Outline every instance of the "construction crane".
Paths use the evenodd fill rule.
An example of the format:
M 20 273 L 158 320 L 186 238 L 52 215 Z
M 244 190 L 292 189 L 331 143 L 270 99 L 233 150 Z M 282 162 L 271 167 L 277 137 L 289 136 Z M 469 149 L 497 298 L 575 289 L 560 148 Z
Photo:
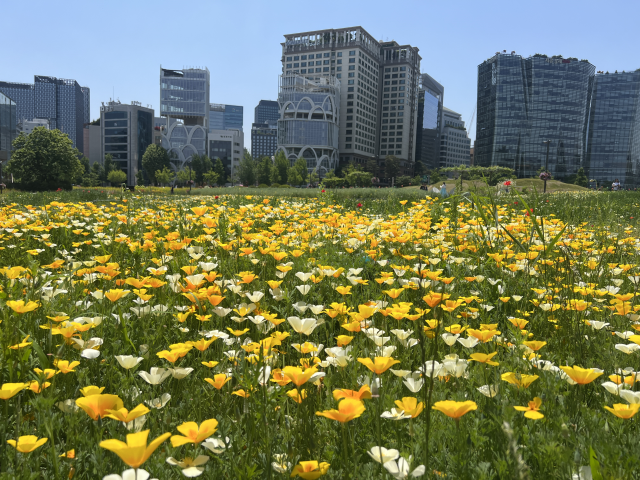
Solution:
M 467 132 L 471 133 L 472 123 L 475 118 L 477 107 L 477 103 L 474 107 L 474 109 L 470 120 L 467 124 Z

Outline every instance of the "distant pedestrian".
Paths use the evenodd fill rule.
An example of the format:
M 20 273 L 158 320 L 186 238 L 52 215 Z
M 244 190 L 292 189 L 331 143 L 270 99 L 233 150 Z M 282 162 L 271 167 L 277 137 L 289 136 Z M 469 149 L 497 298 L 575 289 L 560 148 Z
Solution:
M 440 193 L 443 198 L 447 196 L 447 189 L 446 184 L 444 181 L 440 189 Z
M 174 192 L 175 184 L 171 186 L 171 192 L 169 193 L 173 194 Z

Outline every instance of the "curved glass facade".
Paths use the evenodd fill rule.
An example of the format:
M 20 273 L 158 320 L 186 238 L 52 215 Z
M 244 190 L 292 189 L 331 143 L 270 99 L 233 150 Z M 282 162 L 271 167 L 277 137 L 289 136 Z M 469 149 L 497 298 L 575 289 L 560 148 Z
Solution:
M 525 58 L 518 55 L 505 53 L 496 55 L 478 66 L 478 115 L 475 164 L 482 166 L 502 166 L 513 168 L 519 177 L 532 177 L 545 165 L 546 147 L 544 140 L 551 140 L 549 155 L 549 170 L 555 178 L 562 179 L 576 172 L 584 164 L 588 114 L 595 71 L 595 67 L 586 60 L 566 59 L 541 55 Z
M 298 158 L 305 158 L 310 172 L 315 171 L 321 178 L 330 170 L 336 168 L 338 160 L 339 105 L 340 83 L 335 77 L 323 77 L 316 82 L 297 75 L 285 75 L 280 77 L 280 91 L 278 101 L 281 113 L 278 123 L 278 150 L 282 150 L 293 165 Z
M 633 72 L 596 75 L 594 85 L 589 122 L 587 150 L 587 160 L 585 166 L 587 178 L 610 184 L 617 178 L 624 188 L 638 188 L 640 180 L 640 70 Z

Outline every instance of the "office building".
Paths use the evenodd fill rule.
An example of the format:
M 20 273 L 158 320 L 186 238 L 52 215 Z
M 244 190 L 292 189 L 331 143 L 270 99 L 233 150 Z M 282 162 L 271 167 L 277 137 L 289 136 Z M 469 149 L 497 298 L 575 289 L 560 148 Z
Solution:
M 470 164 L 470 147 L 471 142 L 467 134 L 464 121 L 461 120 L 461 115 L 443 106 L 442 123 L 442 131 L 440 145 L 440 168 L 456 167 Z
M 160 115 L 168 119 L 168 125 L 161 126 L 163 148 L 167 149 L 172 162 L 173 167 L 177 170 L 183 169 L 194 154 L 203 155 L 207 154 L 207 135 L 209 128 L 209 102 L 210 74 L 208 69 L 193 68 L 180 70 L 165 69 L 160 67 Z
M 251 150 L 252 158 L 256 160 L 262 159 L 264 157 L 272 157 L 275 155 L 277 148 L 277 134 L 278 130 L 277 121 L 270 121 L 266 123 L 253 123 L 251 131 Z
M 280 77 L 279 105 L 281 113 L 277 128 L 277 150 L 281 150 L 292 165 L 301 157 L 306 161 L 309 172 L 316 172 L 321 179 L 331 170 L 337 169 L 338 163 L 338 120 L 340 112 L 340 82 L 335 76 L 322 76 L 317 80 L 311 80 L 296 74 L 288 74 Z
M 84 138 L 83 125 L 90 122 L 90 88 L 82 87 L 74 80 L 35 75 L 33 84 L 6 82 L 0 82 L 0 92 L 14 99 L 18 109 L 17 116 L 19 122 L 30 121 L 37 119 L 46 119 L 51 129 L 58 129 L 69 136 L 75 147 L 82 151 Z
M 30 134 L 34 128 L 41 127 L 45 127 L 48 131 L 50 128 L 48 119 L 37 119 L 37 118 L 30 121 L 29 120 L 25 120 L 19 123 L 20 132 L 26 135 Z
M 470 166 L 474 166 L 475 162 L 474 155 L 474 146 L 471 146 L 470 151 Z
M 222 184 L 233 181 L 243 155 L 244 135 L 241 129 L 227 129 L 223 130 L 210 130 L 208 137 L 208 143 L 209 157 L 214 164 L 220 159 L 225 169 L 225 179 L 218 179 L 218 183 Z
M 431 170 L 440 167 L 440 148 L 442 129 L 444 87 L 429 75 L 423 72 L 420 77 L 421 79 L 419 105 L 422 109 L 422 127 L 418 123 L 419 133 L 421 128 L 421 135 L 416 135 L 420 140 L 418 143 L 419 151 L 416 155 L 416 161 L 421 161 L 423 170 Z
M 103 146 L 102 139 L 102 129 L 101 125 L 86 124 L 84 130 L 84 156 L 88 158 L 91 166 L 96 162 L 101 163 L 103 162 L 102 151 Z
M 259 104 L 255 107 L 254 112 L 254 123 L 259 124 L 264 124 L 270 121 L 275 121 L 276 123 L 279 118 L 279 107 L 277 101 L 265 100 L 260 100 Z
M 549 158 L 549 171 L 555 179 L 563 179 L 575 173 L 585 161 L 586 128 L 595 68 L 589 61 L 575 58 L 549 57 L 539 54 L 527 58 L 504 51 L 493 56 L 478 66 L 478 90 L 477 109 L 478 115 L 475 148 L 475 164 L 483 167 L 498 166 L 513 168 L 518 177 L 533 177 L 545 165 L 546 147 L 545 141 L 550 139 Z
M 394 41 L 387 42 L 377 41 L 360 26 L 342 29 L 330 29 L 286 35 L 282 47 L 282 67 L 283 79 L 297 76 L 312 85 L 322 86 L 331 85 L 337 95 L 337 106 L 330 108 L 340 115 L 332 120 L 338 128 L 338 155 L 340 164 L 354 163 L 365 164 L 370 160 L 378 160 L 392 154 L 400 159 L 401 173 L 412 173 L 415 157 L 418 105 L 418 92 L 420 59 L 418 49 L 409 45 L 401 45 Z M 289 151 L 292 147 L 299 155 L 304 152 L 301 148 L 279 143 L 279 147 Z M 283 103 L 279 100 L 281 115 L 279 128 L 283 121 Z M 308 116 L 306 122 L 313 122 L 314 118 Z M 308 159 L 309 169 L 313 163 Z M 284 137 L 279 131 L 279 140 Z
M 0 181 L 2 181 L 2 168 L 11 159 L 12 144 L 17 135 L 17 105 L 10 97 L 0 92 Z
M 216 104 L 211 103 L 209 107 L 209 130 L 243 129 L 243 107 L 234 105 Z
M 595 77 L 589 118 L 586 161 L 584 167 L 587 178 L 595 180 L 601 185 L 609 186 L 617 178 L 624 188 L 637 188 L 640 183 L 640 69 L 633 72 L 598 73 Z
M 142 171 L 142 158 L 147 148 L 153 142 L 153 126 L 154 110 L 141 106 L 140 102 L 133 102 L 129 105 L 113 101 L 101 105 L 100 122 L 102 145 L 100 156 L 101 162 L 107 154 L 111 155 L 116 166 L 127 174 L 127 185 L 135 185 L 137 172 Z

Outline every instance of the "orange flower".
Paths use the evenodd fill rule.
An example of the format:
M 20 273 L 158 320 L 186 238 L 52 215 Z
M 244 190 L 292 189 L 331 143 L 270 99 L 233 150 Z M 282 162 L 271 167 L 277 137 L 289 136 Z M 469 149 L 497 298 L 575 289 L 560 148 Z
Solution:
M 518 406 L 514 406 L 514 410 L 525 412 L 524 417 L 534 420 L 542 419 L 545 416 L 539 412 L 542 401 L 540 397 L 535 397 L 532 401 L 528 402 L 528 407 Z
M 214 379 L 209 378 L 205 378 L 205 381 L 210 384 L 214 387 L 219 390 L 228 382 L 233 378 L 231 377 L 227 377 L 227 375 L 225 374 L 216 374 L 215 376 L 214 374 Z
M 298 403 L 301 404 L 303 399 L 307 398 L 307 393 L 305 389 L 299 391 L 296 389 L 294 389 L 287 392 L 287 396 L 288 396 Z
M 427 295 L 421 298 L 429 305 L 429 307 L 433 308 L 443 301 L 450 297 L 450 294 L 446 294 L 431 292 Z
M 203 422 L 199 426 L 194 422 L 186 422 L 178 426 L 177 429 L 183 435 L 174 435 L 170 438 L 173 448 L 189 443 L 198 444 L 215 433 L 219 422 L 215 419 L 210 419 Z
M 109 409 L 105 410 L 108 414 L 103 416 L 126 423 L 130 422 L 139 417 L 148 413 L 149 409 L 142 404 L 140 404 L 130 411 L 125 408 L 115 409 Z
M 70 373 L 71 372 L 75 372 L 74 368 L 80 365 L 80 361 L 74 361 L 70 363 L 69 361 L 65 360 L 60 360 L 55 363 L 55 366 L 64 374 Z
M 464 415 L 469 412 L 477 409 L 477 404 L 472 401 L 457 402 L 457 401 L 446 400 L 448 401 L 441 401 L 437 402 L 433 405 L 432 409 L 440 411 L 451 418 L 458 419 Z
M 470 336 L 472 336 L 485 343 L 489 341 L 496 335 L 500 334 L 502 332 L 495 330 L 484 330 L 468 329 L 467 332 Z
M 300 463 L 293 468 L 291 475 L 292 478 L 298 476 L 304 480 L 315 480 L 326 473 L 330 467 L 330 463 L 323 462 L 319 464 L 317 461 L 300 461 Z
M 362 413 L 366 410 L 363 402 L 354 398 L 344 398 L 338 405 L 338 410 L 333 409 L 320 412 L 316 412 L 316 415 L 344 423 L 348 422 L 362 415 Z
M 357 391 L 345 389 L 338 389 L 333 391 L 333 396 L 335 400 L 339 400 L 345 398 L 354 398 L 358 400 L 370 399 L 372 398 L 371 391 L 369 385 L 364 385 Z
M 493 352 L 489 354 L 475 353 L 471 355 L 470 356 L 470 361 L 476 361 L 480 363 L 485 363 L 489 365 L 496 366 L 500 365 L 498 364 L 500 363 L 490 360 L 499 352 Z
M 104 296 L 112 302 L 115 302 L 120 299 L 124 297 L 130 293 L 130 291 L 121 289 L 110 289 L 109 291 L 105 292 L 104 291 Z
M 309 381 L 314 374 L 318 373 L 317 367 L 308 368 L 304 370 L 300 367 L 286 366 L 282 371 L 283 375 L 288 378 L 298 387 L 299 387 Z
M 375 374 L 379 375 L 387 370 L 392 366 L 401 362 L 390 357 L 375 357 L 373 361 L 369 358 L 358 358 L 357 360 L 364 365 Z

